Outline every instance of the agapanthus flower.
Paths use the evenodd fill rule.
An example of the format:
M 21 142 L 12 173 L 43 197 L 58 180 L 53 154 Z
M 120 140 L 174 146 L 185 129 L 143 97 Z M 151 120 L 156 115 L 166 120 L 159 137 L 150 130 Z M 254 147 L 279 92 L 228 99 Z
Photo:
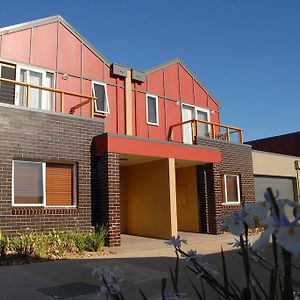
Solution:
M 175 293 L 175 292 L 171 290 L 172 291 L 165 291 L 164 293 L 164 299 L 167 300 L 178 300 L 182 299 L 181 297 L 186 295 L 182 293 Z M 156 300 L 162 300 L 163 298 L 161 297 L 160 297 Z
M 187 240 L 183 239 L 182 240 L 178 234 L 177 237 L 174 236 L 169 240 L 165 242 L 167 244 L 175 247 L 176 248 L 180 248 L 182 243 L 185 244 L 187 244 Z

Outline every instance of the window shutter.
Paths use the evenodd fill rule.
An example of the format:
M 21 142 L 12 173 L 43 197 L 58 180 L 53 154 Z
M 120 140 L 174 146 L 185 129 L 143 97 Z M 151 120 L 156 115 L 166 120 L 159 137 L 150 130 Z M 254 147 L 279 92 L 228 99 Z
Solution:
M 2 81 L 0 81 L 0 100 L 2 103 L 13 104 L 14 104 L 15 94 L 15 84 Z M 0 73 L 1 77 L 6 79 L 15 80 L 16 72 L 15 66 L 6 64 L 0 63 Z
M 73 165 L 51 164 L 47 164 L 46 171 L 46 206 L 69 206 L 73 205 Z

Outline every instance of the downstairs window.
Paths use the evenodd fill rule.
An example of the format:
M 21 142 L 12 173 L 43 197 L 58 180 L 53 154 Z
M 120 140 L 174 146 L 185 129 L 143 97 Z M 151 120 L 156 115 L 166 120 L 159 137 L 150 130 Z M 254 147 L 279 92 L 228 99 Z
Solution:
M 230 204 L 239 204 L 240 202 L 240 183 L 239 176 L 237 175 L 231 175 L 225 174 L 227 175 L 223 175 L 223 203 Z
M 70 164 L 59 164 L 28 161 L 13 161 L 13 195 L 12 202 L 13 206 L 75 206 L 74 196 L 75 192 L 74 185 L 74 165 Z

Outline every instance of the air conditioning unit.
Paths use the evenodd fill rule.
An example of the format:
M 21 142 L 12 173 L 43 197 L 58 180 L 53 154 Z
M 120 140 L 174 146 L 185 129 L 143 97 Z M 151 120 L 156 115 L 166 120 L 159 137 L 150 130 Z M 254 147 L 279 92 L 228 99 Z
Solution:
M 300 160 L 297 160 L 293 163 L 295 164 L 295 168 L 296 170 L 300 170 Z

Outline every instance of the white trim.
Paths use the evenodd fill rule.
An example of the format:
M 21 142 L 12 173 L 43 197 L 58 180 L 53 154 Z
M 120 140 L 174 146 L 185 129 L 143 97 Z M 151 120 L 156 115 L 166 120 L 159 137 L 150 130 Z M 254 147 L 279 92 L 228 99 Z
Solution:
M 224 185 L 224 194 L 225 202 L 222 203 L 224 204 L 233 204 L 235 205 L 240 204 L 240 179 L 239 175 L 229 174 L 225 174 L 223 175 Z M 233 177 L 237 178 L 237 195 L 238 201 L 232 202 L 227 201 L 227 182 L 226 178 L 229 177 Z
M 150 125 L 160 126 L 159 125 L 159 119 L 158 102 L 158 96 L 151 94 L 146 93 L 146 123 Z M 156 118 L 157 122 L 156 123 L 152 122 L 149 121 L 148 110 L 148 97 L 150 97 L 154 98 L 156 102 L 155 101 L 156 107 Z
M 93 96 L 96 96 L 94 86 L 95 84 L 100 85 L 104 87 L 105 95 L 105 101 L 104 106 L 105 104 L 106 111 L 104 111 L 98 110 L 97 105 L 97 101 L 94 101 L 95 105 L 95 112 L 100 113 L 106 114 L 110 114 L 109 102 L 108 99 L 107 88 L 107 84 L 103 82 L 96 81 L 92 81 L 92 92 Z
M 45 163 L 41 162 L 33 161 L 15 160 L 13 160 L 12 163 L 12 207 L 42 207 L 46 206 L 45 197 L 46 186 L 45 181 Z M 15 203 L 14 190 L 14 168 L 15 170 L 14 164 L 15 162 L 30 163 L 35 163 L 42 164 L 42 168 L 43 184 L 43 203 L 39 204 L 19 204 Z
M 194 114 L 195 118 L 196 116 L 197 111 L 201 111 L 207 113 L 207 121 L 210 122 L 210 109 L 204 108 L 194 105 L 187 103 L 183 102 L 182 101 L 181 106 L 188 106 L 192 108 L 194 108 Z

